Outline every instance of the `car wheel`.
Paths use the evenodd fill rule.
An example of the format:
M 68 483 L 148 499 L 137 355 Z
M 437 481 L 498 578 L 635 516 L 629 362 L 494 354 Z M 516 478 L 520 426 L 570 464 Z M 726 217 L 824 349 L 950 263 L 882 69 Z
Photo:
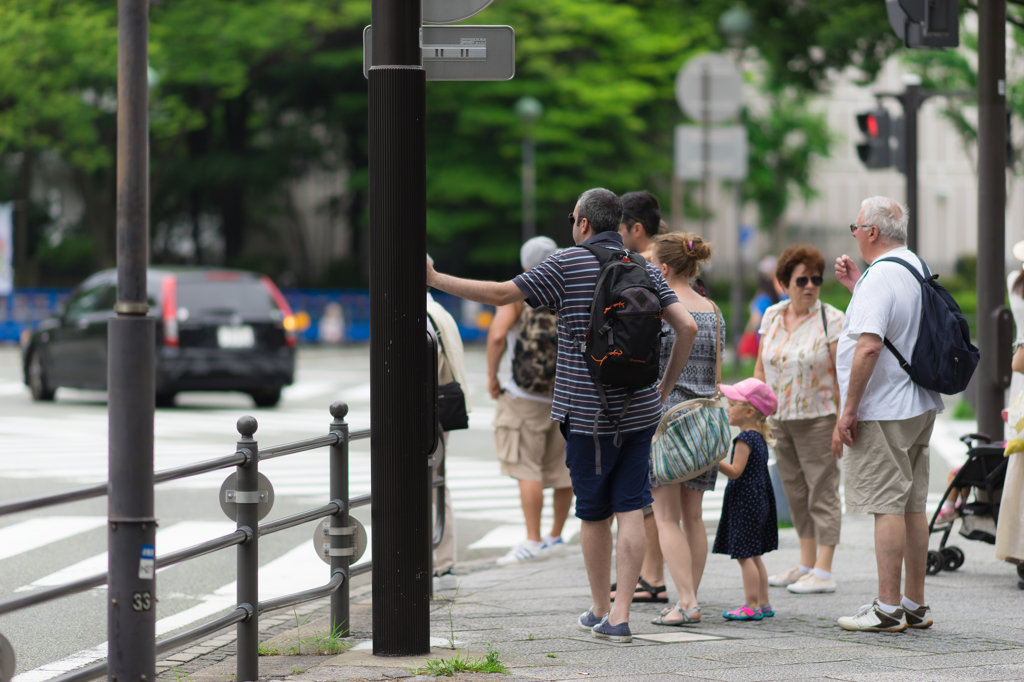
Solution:
M 29 360 L 28 373 L 29 385 L 34 401 L 53 401 L 55 397 L 56 388 L 51 385 L 47 370 L 45 365 L 38 350 L 32 352 Z
M 155 397 L 155 402 L 156 406 L 166 408 L 175 406 L 176 392 L 158 392 Z
M 255 391 L 250 394 L 254 401 L 257 407 L 274 407 L 280 402 L 281 396 L 281 388 L 274 389 L 266 389 L 259 391 Z

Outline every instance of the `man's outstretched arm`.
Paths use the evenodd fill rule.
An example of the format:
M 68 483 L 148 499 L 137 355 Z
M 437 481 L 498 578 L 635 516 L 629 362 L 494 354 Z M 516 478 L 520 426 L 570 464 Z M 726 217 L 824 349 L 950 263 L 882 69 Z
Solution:
M 427 264 L 427 285 L 458 297 L 490 305 L 501 306 L 524 300 L 526 296 L 513 281 L 497 282 L 474 280 L 459 278 L 436 272 L 428 259 Z

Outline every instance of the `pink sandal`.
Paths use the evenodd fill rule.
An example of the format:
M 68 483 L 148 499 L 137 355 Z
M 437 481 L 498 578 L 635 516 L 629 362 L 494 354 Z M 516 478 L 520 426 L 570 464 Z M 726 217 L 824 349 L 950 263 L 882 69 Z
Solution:
M 750 620 L 762 620 L 764 616 L 760 610 L 754 611 L 744 604 L 731 611 L 723 612 L 723 617 L 730 620 L 741 620 L 745 621 Z

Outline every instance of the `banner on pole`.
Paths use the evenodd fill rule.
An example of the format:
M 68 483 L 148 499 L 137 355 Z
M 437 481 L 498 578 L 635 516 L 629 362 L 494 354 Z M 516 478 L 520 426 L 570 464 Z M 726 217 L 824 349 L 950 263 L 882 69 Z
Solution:
M 14 281 L 13 258 L 13 203 L 0 204 L 0 296 L 8 296 L 12 294 Z

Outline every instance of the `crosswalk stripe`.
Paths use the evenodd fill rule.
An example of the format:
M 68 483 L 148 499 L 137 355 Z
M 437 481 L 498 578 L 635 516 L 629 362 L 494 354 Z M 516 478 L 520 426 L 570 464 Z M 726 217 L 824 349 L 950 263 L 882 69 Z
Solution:
M 52 516 L 32 519 L 0 529 L 0 560 L 5 559 L 49 545 L 57 541 L 104 526 L 107 521 L 107 517 L 85 516 Z
M 158 557 L 189 547 L 209 539 L 230 533 L 237 528 L 235 524 L 228 521 L 219 522 L 213 521 L 188 521 L 175 524 L 165 529 L 158 529 L 155 546 Z M 106 571 L 108 563 L 108 556 L 105 552 L 86 559 L 36 580 L 29 585 L 17 588 L 16 592 L 26 591 L 35 588 L 60 585 Z
M 320 586 L 328 582 L 330 570 L 321 560 L 317 558 L 311 542 L 306 542 L 260 568 L 259 573 L 259 599 L 263 601 Z M 236 582 L 233 581 L 200 598 L 200 603 L 173 615 L 158 619 L 156 623 L 156 635 L 161 636 L 187 626 L 236 606 Z M 14 676 L 14 682 L 44 682 L 67 672 L 107 657 L 107 641 L 95 647 L 81 651 L 69 657 Z

